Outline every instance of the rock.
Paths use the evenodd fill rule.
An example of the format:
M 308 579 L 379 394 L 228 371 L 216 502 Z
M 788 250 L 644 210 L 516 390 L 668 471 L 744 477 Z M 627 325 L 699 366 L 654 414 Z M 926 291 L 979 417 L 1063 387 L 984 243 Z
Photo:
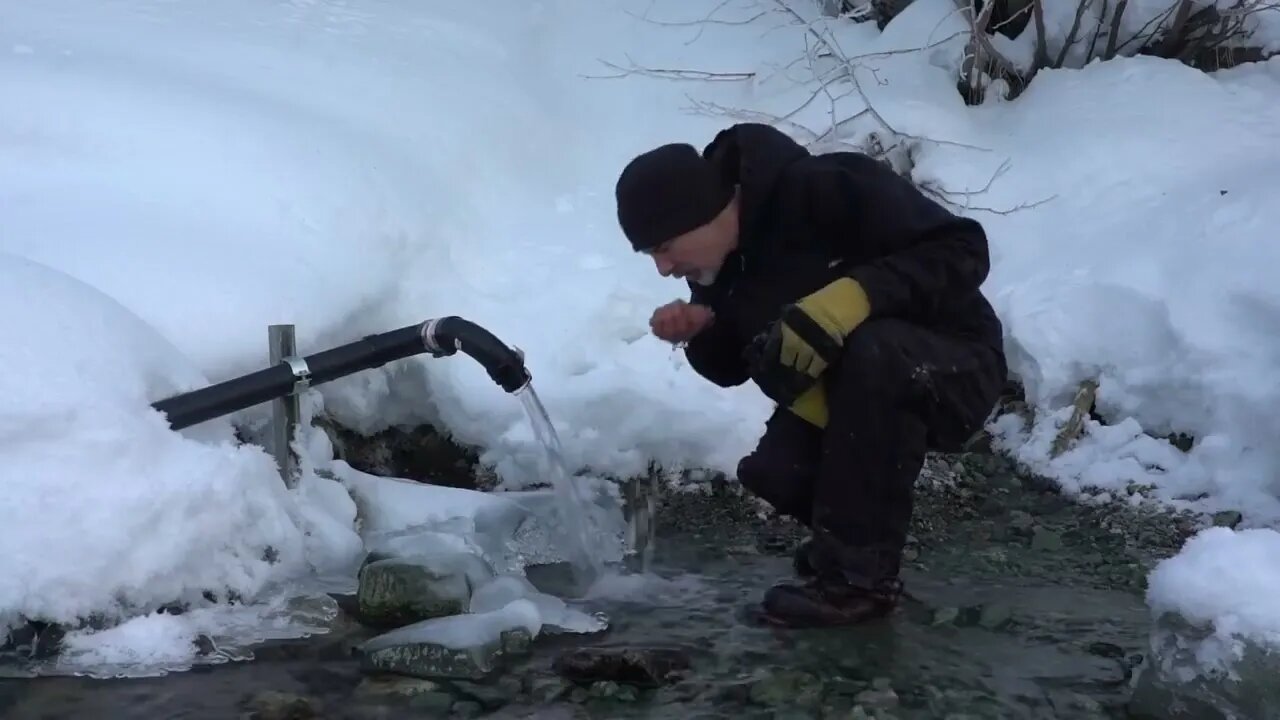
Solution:
M 899 699 L 896 693 L 891 687 L 877 688 L 873 688 L 857 693 L 854 699 L 858 705 L 884 708 L 897 706 Z
M 933 614 L 932 624 L 936 626 L 939 625 L 949 625 L 955 623 L 960 616 L 960 609 L 955 607 L 943 607 L 935 610 Z
M 493 612 L 430 619 L 372 638 L 359 648 L 361 667 L 365 672 L 397 674 L 428 679 L 484 680 L 506 665 L 506 660 L 527 655 L 534 635 L 541 627 L 537 609 L 530 601 L 521 599 Z
M 1212 522 L 1214 526 L 1226 527 L 1234 529 L 1243 521 L 1242 513 L 1232 510 L 1215 513 L 1212 517 Z
M 454 679 L 477 680 L 485 679 L 504 666 L 504 662 L 508 657 L 526 654 L 531 637 L 527 631 L 518 629 L 504 632 L 500 641 L 476 647 L 459 649 L 431 643 L 410 643 L 381 648 L 363 653 L 361 668 L 367 672 L 385 672 L 430 679 Z
M 256 694 L 249 699 L 248 703 L 249 715 L 252 720 L 306 720 L 317 716 L 317 709 L 312 700 L 297 695 L 273 691 L 264 691 Z
M 822 681 L 812 674 L 800 671 L 785 669 L 774 672 L 751 683 L 749 688 L 748 699 L 754 704 L 772 707 L 785 706 L 812 707 L 819 704 L 823 689 Z
M 471 701 L 459 701 L 453 705 L 453 713 L 457 716 L 465 718 L 475 717 L 481 715 L 484 711 L 483 706 L 479 703 Z
M 357 686 L 356 695 L 374 700 L 389 698 L 398 698 L 407 701 L 410 706 L 423 711 L 448 711 L 454 703 L 455 699 L 445 686 L 436 681 L 406 677 L 385 676 L 367 678 Z
M 1062 549 L 1063 543 L 1061 535 L 1057 532 L 1040 527 L 1036 527 L 1033 533 L 1031 543 L 1031 549 L 1038 551 L 1056 551 Z
M 680 673 L 692 666 L 688 653 L 681 649 L 672 647 L 589 647 L 569 650 L 561 654 L 553 663 L 553 669 L 562 676 L 576 683 L 586 684 L 601 681 L 609 681 L 646 688 L 654 688 L 679 679 Z
M 561 678 L 541 678 L 531 682 L 528 693 L 536 702 L 547 703 L 561 699 L 575 688 L 571 683 Z
M 979 626 L 989 630 L 996 630 L 1004 626 L 1009 623 L 1012 617 L 1011 609 L 1007 606 L 999 604 L 988 604 L 983 606 L 979 615 L 977 623 Z
M 474 587 L 493 578 L 493 571 L 480 556 L 464 552 L 440 552 L 403 558 L 388 558 L 367 564 L 360 570 L 357 597 L 357 616 L 362 623 L 377 628 L 398 627 L 427 619 L 459 614 L 466 611 Z
M 521 681 L 514 677 L 504 676 L 499 678 L 494 682 L 483 682 L 453 681 L 449 684 L 462 696 L 481 705 L 484 710 L 496 710 L 514 701 L 520 694 L 522 687 Z
M 631 685 L 623 685 L 613 681 L 598 681 L 590 685 L 587 690 L 589 697 L 627 702 L 635 702 L 638 698 L 638 693 L 635 687 Z
M 1022 510 L 1014 510 L 1009 513 L 1008 524 L 1009 528 L 1020 533 L 1027 533 L 1033 528 L 1035 520 L 1030 513 Z

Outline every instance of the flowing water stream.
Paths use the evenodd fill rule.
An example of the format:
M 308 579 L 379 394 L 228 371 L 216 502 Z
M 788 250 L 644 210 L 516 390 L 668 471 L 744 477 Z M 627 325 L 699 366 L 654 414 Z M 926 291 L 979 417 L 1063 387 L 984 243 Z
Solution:
M 543 461 L 540 476 L 552 484 L 557 501 L 557 521 L 553 525 L 559 534 L 559 545 L 564 555 L 573 568 L 580 584 L 587 585 L 603 575 L 605 568 L 605 558 L 598 552 L 599 544 L 593 542 L 588 531 L 587 518 L 592 515 L 591 508 L 592 503 L 569 472 L 563 456 L 563 447 L 547 412 L 530 382 L 516 393 L 529 419 L 536 438 L 543 450 Z

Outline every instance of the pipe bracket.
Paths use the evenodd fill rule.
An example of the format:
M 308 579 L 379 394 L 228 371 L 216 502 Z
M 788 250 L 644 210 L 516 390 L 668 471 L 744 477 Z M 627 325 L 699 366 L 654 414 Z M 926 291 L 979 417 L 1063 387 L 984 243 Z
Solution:
M 293 373 L 295 380 L 291 394 L 296 395 L 301 393 L 309 388 L 311 383 L 311 371 L 305 359 L 301 357 L 294 356 L 290 356 L 283 359 L 286 364 L 288 364 Z

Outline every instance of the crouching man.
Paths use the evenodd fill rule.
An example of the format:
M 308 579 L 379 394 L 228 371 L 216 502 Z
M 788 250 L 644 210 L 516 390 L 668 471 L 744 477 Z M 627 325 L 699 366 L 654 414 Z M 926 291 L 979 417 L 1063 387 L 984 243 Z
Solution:
M 928 450 L 956 451 L 985 423 L 1007 376 L 1001 324 L 979 288 L 990 270 L 987 238 L 979 223 L 952 214 L 882 164 L 860 153 L 845 152 L 815 155 L 770 126 L 744 122 L 721 131 L 701 153 L 688 144 L 670 143 L 639 155 L 625 166 L 615 186 L 619 224 L 635 250 L 649 255 L 662 276 L 686 279 L 692 297 L 657 308 L 650 322 L 655 335 L 668 342 L 683 343 L 690 366 L 709 381 L 728 388 L 751 380 L 778 405 L 754 451 L 740 461 L 736 475 L 745 487 L 811 529 L 812 537 L 795 552 L 800 582 L 776 585 L 765 593 L 761 609 L 765 620 L 790 627 L 844 625 L 884 616 L 897 606 L 902 591 L 900 564 L 913 508 L 914 486 Z

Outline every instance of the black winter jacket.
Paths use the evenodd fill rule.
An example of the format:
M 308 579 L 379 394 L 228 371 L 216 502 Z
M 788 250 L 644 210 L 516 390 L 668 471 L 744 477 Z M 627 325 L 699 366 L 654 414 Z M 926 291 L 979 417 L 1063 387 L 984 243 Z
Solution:
M 685 354 L 697 373 L 724 387 L 742 384 L 750 377 L 744 353 L 751 341 L 779 317 L 784 307 L 843 275 L 854 277 L 868 294 L 873 317 L 898 317 L 950 336 L 989 347 L 1002 357 L 1002 326 L 980 288 L 990 268 L 987 238 L 979 222 L 952 214 L 886 166 L 862 153 L 842 152 L 814 155 L 779 130 L 765 124 L 745 123 L 722 130 L 703 151 L 729 181 L 740 184 L 739 246 L 726 259 L 714 283 L 705 287 L 689 280 L 692 302 L 708 305 L 715 311 L 715 323 L 688 343 Z

